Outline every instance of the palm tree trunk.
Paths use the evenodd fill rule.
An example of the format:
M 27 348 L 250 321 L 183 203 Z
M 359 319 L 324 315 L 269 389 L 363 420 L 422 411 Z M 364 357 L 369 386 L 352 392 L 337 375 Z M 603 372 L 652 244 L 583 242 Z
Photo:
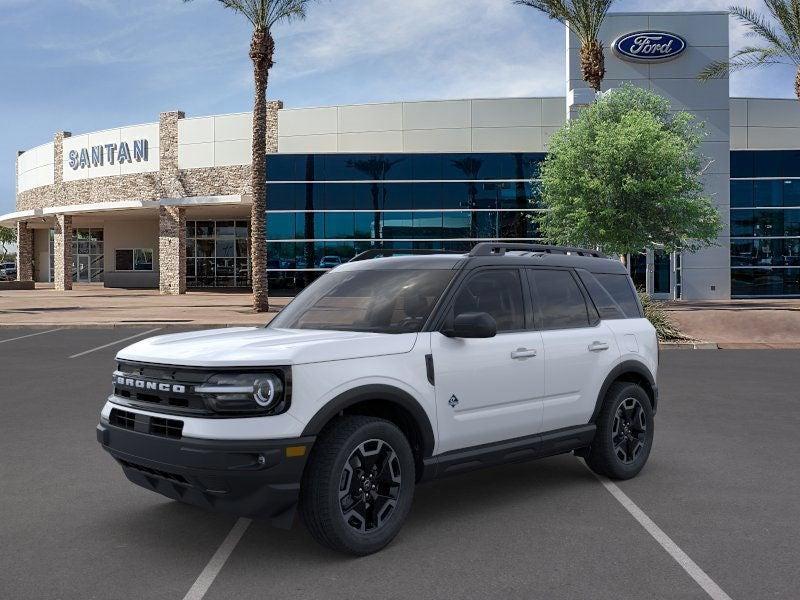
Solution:
M 269 310 L 267 270 L 266 229 L 266 96 L 269 70 L 273 63 L 274 42 L 269 31 L 256 29 L 253 34 L 250 51 L 250 56 L 253 61 L 255 92 L 253 115 L 252 163 L 251 250 L 251 260 L 253 299 L 253 307 L 256 312 L 263 312 Z
M 800 68 L 798 68 L 795 80 L 795 90 L 796 96 L 800 101 Z
M 601 84 L 605 75 L 604 56 L 602 44 L 598 40 L 593 40 L 582 44 L 580 51 L 580 56 L 581 70 L 583 78 L 589 85 L 593 89 L 598 93 L 601 89 Z

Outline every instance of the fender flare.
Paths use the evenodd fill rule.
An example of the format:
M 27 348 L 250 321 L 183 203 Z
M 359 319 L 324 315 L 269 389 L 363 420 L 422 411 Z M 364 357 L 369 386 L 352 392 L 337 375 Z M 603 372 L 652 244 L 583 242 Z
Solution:
M 635 360 L 627 360 L 620 363 L 613 368 L 607 376 L 600 389 L 596 402 L 595 408 L 590 419 L 590 423 L 594 423 L 596 420 L 602 407 L 602 403 L 611 385 L 618 379 L 623 376 L 631 373 L 641 377 L 647 381 L 651 390 L 645 390 L 650 398 L 654 415 L 657 409 L 658 392 L 655 380 L 648 367 L 642 362 Z
M 433 428 L 427 413 L 415 398 L 403 390 L 389 385 L 375 384 L 369 384 L 350 389 L 340 394 L 329 401 L 312 417 L 302 432 L 302 436 L 317 436 L 328 422 L 343 410 L 364 401 L 384 401 L 398 406 L 406 410 L 414 420 L 421 434 L 423 443 L 423 457 L 431 456 L 435 443 Z

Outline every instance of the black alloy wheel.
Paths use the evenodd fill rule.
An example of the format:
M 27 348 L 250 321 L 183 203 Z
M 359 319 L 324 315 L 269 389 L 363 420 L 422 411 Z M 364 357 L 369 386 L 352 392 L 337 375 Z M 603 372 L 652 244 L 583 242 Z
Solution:
M 372 439 L 359 444 L 351 453 L 342 470 L 339 489 L 340 507 L 342 516 L 347 524 L 360 532 L 369 532 L 382 527 L 391 516 L 396 506 L 402 482 L 402 472 L 399 460 L 395 451 L 389 443 L 379 439 Z
M 634 462 L 644 447 L 647 440 L 647 422 L 643 407 L 638 399 L 630 397 L 623 400 L 618 407 L 614 419 L 612 431 L 612 440 L 615 454 L 622 463 L 628 465 Z

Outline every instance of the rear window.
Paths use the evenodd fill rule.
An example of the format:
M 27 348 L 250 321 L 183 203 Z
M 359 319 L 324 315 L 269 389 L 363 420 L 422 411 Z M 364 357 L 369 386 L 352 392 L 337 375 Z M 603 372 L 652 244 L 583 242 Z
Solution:
M 579 275 L 587 289 L 601 317 L 605 319 L 640 318 L 641 312 L 639 304 L 628 276 L 624 274 L 611 274 L 591 273 L 579 269 Z

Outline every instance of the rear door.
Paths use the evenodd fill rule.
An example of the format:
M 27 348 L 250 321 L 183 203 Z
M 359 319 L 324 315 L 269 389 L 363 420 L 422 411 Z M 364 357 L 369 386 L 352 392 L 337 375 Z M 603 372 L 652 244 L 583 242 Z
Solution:
M 436 401 L 439 435 L 439 449 L 443 452 L 535 434 L 540 431 L 542 418 L 542 399 L 545 390 L 542 336 L 533 327 L 524 274 L 519 268 L 486 268 L 470 273 L 457 289 L 446 311 L 445 323 L 451 322 L 454 317 L 463 312 L 487 312 L 494 318 L 497 324 L 497 335 L 491 338 L 479 339 L 450 338 L 437 331 L 430 334 L 435 372 Z
M 601 320 L 574 273 L 569 269 L 526 268 L 533 299 L 533 304 L 538 326 L 541 331 L 545 357 L 545 392 L 542 431 L 549 431 L 585 424 L 589 421 L 601 386 L 605 376 L 620 356 L 614 333 Z

